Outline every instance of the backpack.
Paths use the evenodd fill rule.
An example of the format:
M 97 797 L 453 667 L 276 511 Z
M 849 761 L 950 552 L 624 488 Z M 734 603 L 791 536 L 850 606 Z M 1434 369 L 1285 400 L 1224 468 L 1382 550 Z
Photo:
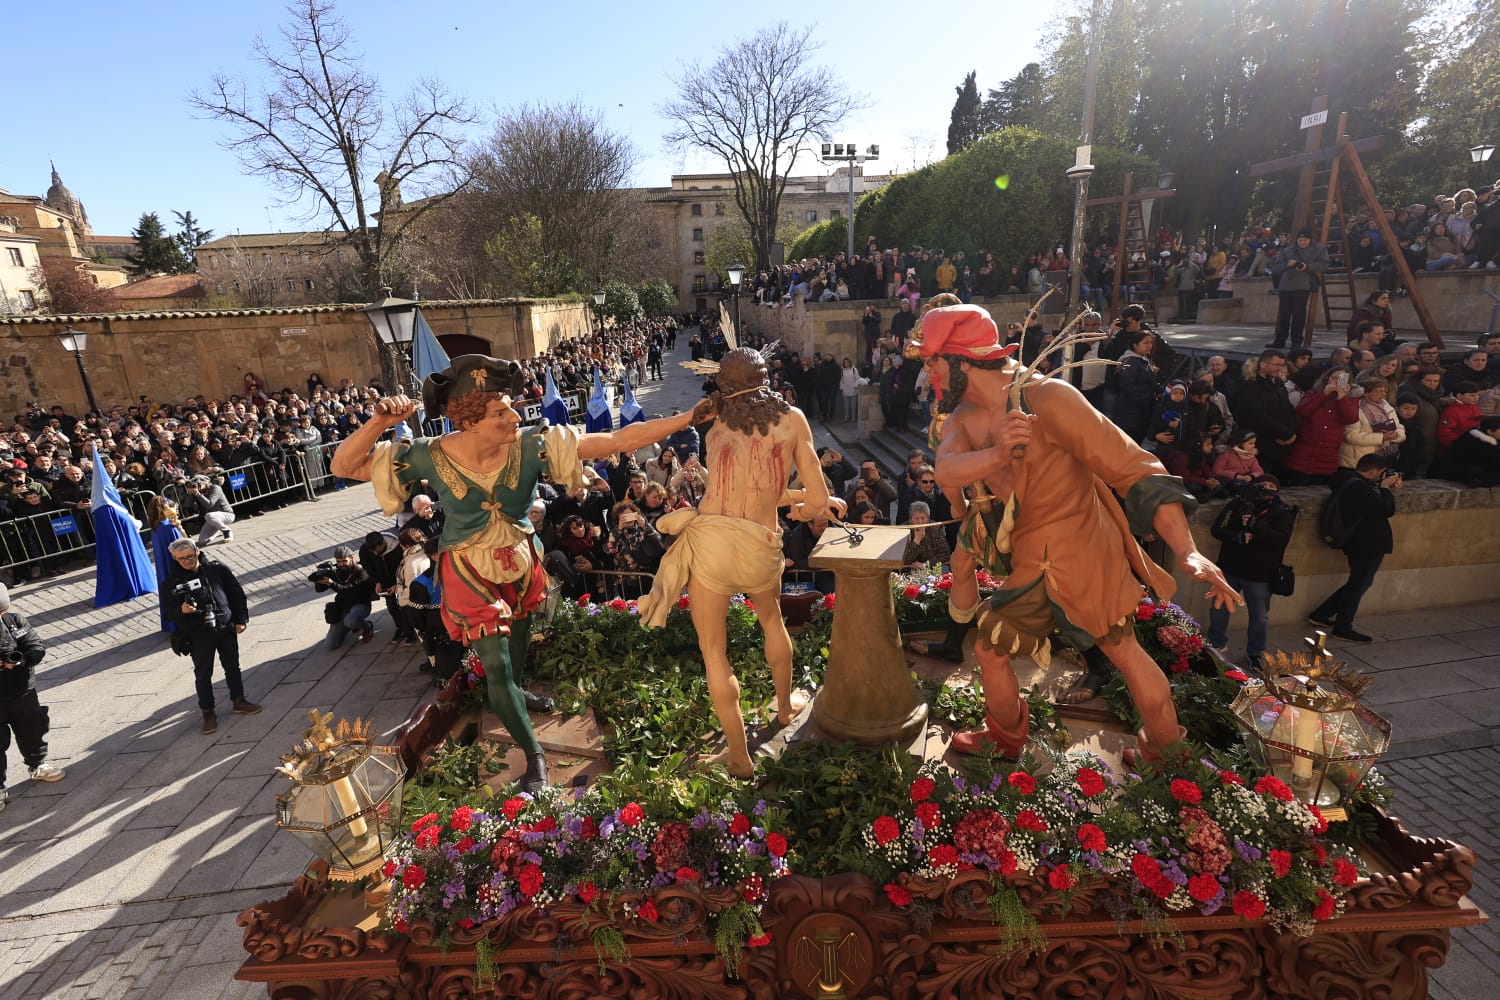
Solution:
M 1319 536 L 1326 545 L 1341 550 L 1352 538 L 1356 524 L 1347 522 L 1343 516 L 1341 506 L 1341 497 L 1353 480 L 1349 480 L 1324 499 L 1319 515 Z

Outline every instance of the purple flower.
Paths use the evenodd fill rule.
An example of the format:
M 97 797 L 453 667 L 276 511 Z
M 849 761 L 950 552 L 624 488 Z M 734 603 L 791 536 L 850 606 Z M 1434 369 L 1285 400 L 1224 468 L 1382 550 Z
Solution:
M 675 875 L 671 873 L 663 872 L 658 871 L 649 882 L 652 889 L 660 889 L 670 885 L 674 881 Z
M 707 828 L 712 822 L 712 816 L 705 810 L 700 812 L 689 822 L 689 827 L 694 830 L 702 830 Z
M 1262 856 L 1262 852 L 1254 846 L 1236 837 L 1234 844 L 1234 848 L 1236 852 L 1243 860 L 1250 861 L 1258 861 Z
M 759 799 L 753 808 L 752 813 L 757 817 L 763 817 L 767 811 L 767 804 L 765 799 Z

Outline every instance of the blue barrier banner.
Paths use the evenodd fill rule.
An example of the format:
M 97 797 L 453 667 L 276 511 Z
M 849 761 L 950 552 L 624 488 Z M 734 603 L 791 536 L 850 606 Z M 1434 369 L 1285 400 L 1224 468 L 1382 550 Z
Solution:
M 70 534 L 75 534 L 79 531 L 73 516 L 61 516 L 52 518 L 50 522 L 54 535 L 59 536 Z
M 247 480 L 246 474 L 242 472 L 240 473 L 231 473 L 228 477 L 228 482 L 231 488 L 236 490 L 245 488 Z
M 813 588 L 812 582 L 784 582 L 781 589 L 781 593 L 787 595 L 793 595 L 806 593 L 811 591 Z

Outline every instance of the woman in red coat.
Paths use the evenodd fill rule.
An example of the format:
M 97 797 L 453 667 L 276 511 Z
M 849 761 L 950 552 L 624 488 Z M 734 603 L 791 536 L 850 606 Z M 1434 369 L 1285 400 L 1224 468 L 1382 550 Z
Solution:
M 1344 439 L 1344 426 L 1358 422 L 1358 400 L 1350 395 L 1352 374 L 1347 367 L 1339 366 L 1325 371 L 1301 399 L 1297 407 L 1300 425 L 1297 438 L 1283 464 L 1282 481 L 1287 485 L 1326 485 L 1339 464 L 1339 449 Z

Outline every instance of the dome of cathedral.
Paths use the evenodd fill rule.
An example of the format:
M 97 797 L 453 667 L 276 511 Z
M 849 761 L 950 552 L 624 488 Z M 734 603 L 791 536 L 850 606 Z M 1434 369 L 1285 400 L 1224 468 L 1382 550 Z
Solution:
M 51 172 L 52 182 L 46 193 L 45 202 L 47 207 L 70 218 L 81 231 L 88 232 L 89 228 L 86 212 L 82 203 L 63 183 L 54 165 Z

